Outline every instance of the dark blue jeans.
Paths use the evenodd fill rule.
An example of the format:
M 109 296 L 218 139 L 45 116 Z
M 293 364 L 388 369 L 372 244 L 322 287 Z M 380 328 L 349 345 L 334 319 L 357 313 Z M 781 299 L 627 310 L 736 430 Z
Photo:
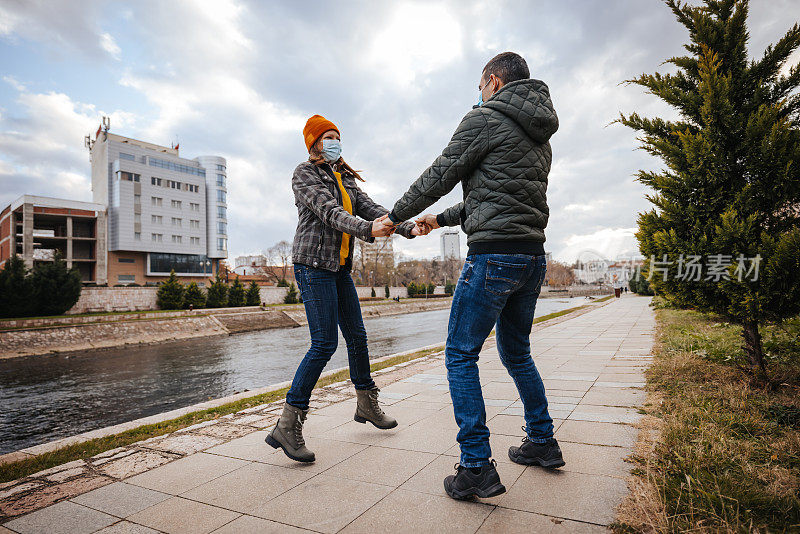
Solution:
M 524 407 L 525 429 L 530 440 L 541 444 L 553 436 L 553 424 L 548 412 L 544 386 L 530 353 L 530 337 L 536 303 L 546 272 L 545 255 L 504 254 L 475 254 L 468 256 L 455 290 L 449 322 L 445 356 L 449 385 L 456 421 L 460 429 L 457 437 L 461 450 L 460 464 L 466 467 L 476 467 L 488 463 L 491 454 L 484 402 L 477 364 L 480 350 L 491 331 L 495 327 L 497 346 L 501 361 L 513 379 Z
M 347 345 L 350 375 L 352 381 L 356 389 L 371 389 L 376 386 L 371 377 L 366 331 L 364 327 L 359 300 L 349 269 L 340 269 L 337 273 L 300 264 L 294 264 L 295 277 L 303 300 L 311 336 L 311 346 L 297 369 L 291 387 L 286 396 L 287 403 L 303 410 L 308 410 L 310 395 L 324 368 L 337 348 L 338 340 L 337 325 L 341 330 Z

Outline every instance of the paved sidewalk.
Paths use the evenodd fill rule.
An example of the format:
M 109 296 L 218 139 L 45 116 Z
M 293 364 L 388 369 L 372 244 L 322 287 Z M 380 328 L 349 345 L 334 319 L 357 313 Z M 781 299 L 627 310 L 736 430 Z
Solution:
M 307 442 L 318 458 L 314 464 L 296 464 L 264 443 L 266 431 L 250 427 L 233 439 L 211 441 L 180 458 L 128 478 L 108 480 L 106 485 L 15 519 L 0 527 L 0 534 L 11 532 L 193 533 L 348 532 L 510 532 L 605 532 L 627 490 L 625 479 L 630 468 L 623 459 L 630 454 L 638 431 L 632 426 L 640 417 L 635 407 L 645 401 L 643 369 L 649 364 L 655 320 L 647 298 L 627 295 L 589 312 L 533 332 L 534 359 L 544 379 L 566 466 L 554 471 L 516 465 L 507 458 L 508 446 L 521 444 L 523 419 L 516 388 L 500 362 L 493 340 L 486 343 L 479 362 L 494 456 L 506 494 L 465 503 L 449 499 L 441 484 L 458 460 L 459 451 L 442 354 L 377 376 L 386 410 L 400 421 L 399 427 L 385 432 L 353 421 L 354 397 L 311 411 L 305 430 Z M 404 368 L 415 371 L 401 380 L 385 385 Z M 242 416 L 264 420 L 263 413 Z

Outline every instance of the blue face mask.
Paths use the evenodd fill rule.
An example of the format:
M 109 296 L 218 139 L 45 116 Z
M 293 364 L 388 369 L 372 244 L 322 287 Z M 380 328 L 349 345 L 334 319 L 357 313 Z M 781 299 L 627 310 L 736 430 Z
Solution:
M 482 95 L 482 91 L 479 90 L 479 96 L 477 104 L 478 107 L 482 106 L 483 102 Z
M 341 155 L 341 144 L 339 140 L 333 139 L 323 139 L 323 145 L 321 153 L 323 157 L 327 162 L 332 163 L 338 161 Z

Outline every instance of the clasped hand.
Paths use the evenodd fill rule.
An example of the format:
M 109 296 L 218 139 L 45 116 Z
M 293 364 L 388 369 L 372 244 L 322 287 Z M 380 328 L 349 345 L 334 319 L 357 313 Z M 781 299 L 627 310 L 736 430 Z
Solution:
M 396 231 L 396 225 L 389 218 L 388 213 L 374 220 L 372 226 L 372 237 L 383 237 L 391 235 Z M 439 228 L 435 215 L 430 214 L 426 214 L 415 220 L 415 225 L 410 234 L 417 236 L 421 236 L 426 235 L 434 229 Z

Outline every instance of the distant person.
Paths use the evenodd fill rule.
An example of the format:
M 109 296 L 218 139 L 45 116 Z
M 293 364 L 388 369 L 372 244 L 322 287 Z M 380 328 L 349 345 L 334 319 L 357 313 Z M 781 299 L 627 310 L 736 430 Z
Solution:
M 525 60 L 516 53 L 505 52 L 488 61 L 479 78 L 479 102 L 462 120 L 447 147 L 394 206 L 386 223 L 398 224 L 417 215 L 461 183 L 464 200 L 438 215 L 426 214 L 416 221 L 431 228 L 460 225 L 468 236 L 468 254 L 452 300 L 445 354 L 448 379 L 462 454 L 456 473 L 444 479 L 445 492 L 453 498 L 490 497 L 505 492 L 492 457 L 477 361 L 483 344 L 494 327 L 500 359 L 514 380 L 523 404 L 526 436 L 520 446 L 508 449 L 508 456 L 515 463 L 553 468 L 565 465 L 548 410 L 544 385 L 530 354 L 530 337 L 535 307 L 546 272 L 544 244 L 549 212 L 545 194 L 551 162 L 550 137 L 558 130 L 558 120 L 545 82 L 531 78 Z
M 351 275 L 354 237 L 370 242 L 393 233 L 395 229 L 384 224 L 379 218 L 386 218 L 387 209 L 377 204 L 358 187 L 356 180 L 364 180 L 341 157 L 340 132 L 334 124 L 320 115 L 314 115 L 307 121 L 303 134 L 310 158 L 297 166 L 291 181 L 298 213 L 298 222 L 292 250 L 295 277 L 303 299 L 311 337 L 311 346 L 297 369 L 279 421 L 265 441 L 271 446 L 282 449 L 289 458 L 301 462 L 313 462 L 316 455 L 305 446 L 302 430 L 308 412 L 310 395 L 324 368 L 336 350 L 338 341 L 337 324 L 347 344 L 350 376 L 357 394 L 357 405 L 354 420 L 361 423 L 369 422 L 379 429 L 389 429 L 397 426 L 397 421 L 383 412 L 378 401 L 379 391 L 371 377 L 367 340 L 358 297 Z M 430 230 L 425 226 L 409 222 L 396 226 L 397 232 L 407 238 L 427 234 Z

